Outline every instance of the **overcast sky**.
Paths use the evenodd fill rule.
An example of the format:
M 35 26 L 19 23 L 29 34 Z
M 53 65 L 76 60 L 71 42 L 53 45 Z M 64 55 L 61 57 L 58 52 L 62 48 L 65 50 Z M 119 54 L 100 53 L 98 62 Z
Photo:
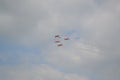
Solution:
M 120 80 L 120 22 L 120 0 L 0 0 L 0 80 Z M 63 43 L 64 45 L 58 48 L 54 42 L 54 35 L 59 34 L 70 38 L 70 40 L 66 42 L 64 40 Z

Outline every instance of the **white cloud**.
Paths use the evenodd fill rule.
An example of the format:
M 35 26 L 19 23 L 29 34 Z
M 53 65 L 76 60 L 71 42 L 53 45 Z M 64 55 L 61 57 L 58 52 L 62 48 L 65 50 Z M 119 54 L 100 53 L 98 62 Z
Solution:
M 7 68 L 9 67 L 0 67 L 0 72 L 1 76 L 0 77 L 2 80 L 6 80 L 10 79 L 14 80 L 18 79 L 16 80 L 22 80 L 20 79 L 25 80 L 57 80 L 55 79 L 60 80 L 77 80 L 81 79 L 82 80 L 88 80 L 88 78 L 84 76 L 82 76 L 75 74 L 70 74 L 64 73 L 50 67 L 51 66 L 45 65 L 38 65 L 34 66 L 28 66 L 30 67 L 26 66 L 21 66 L 17 67 L 17 66 L 13 68 L 11 67 Z
M 74 41 L 72 42 L 71 42 L 70 46 L 68 42 L 68 44 L 64 44 L 64 46 L 60 47 L 58 47 L 54 45 L 53 44 L 48 50 L 44 50 L 43 53 L 44 60 L 48 63 L 61 68 L 70 70 L 77 69 L 81 66 L 85 66 L 84 67 L 89 65 L 89 67 L 95 64 L 95 63 L 101 61 L 99 60 L 103 60 L 103 55 L 102 57 L 101 52 L 98 48 L 88 45 L 78 42 Z M 53 48 L 52 46 L 54 46 Z

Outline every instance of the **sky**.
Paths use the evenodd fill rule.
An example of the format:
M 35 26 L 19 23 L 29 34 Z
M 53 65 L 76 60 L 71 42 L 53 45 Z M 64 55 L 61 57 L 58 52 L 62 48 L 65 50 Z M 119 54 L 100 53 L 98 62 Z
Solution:
M 120 35 L 120 0 L 0 0 L 0 80 L 120 80 L 120 38 L 119 33 Z M 57 47 L 54 41 L 54 36 L 58 34 L 70 38 L 67 42 L 63 41 L 64 46 Z

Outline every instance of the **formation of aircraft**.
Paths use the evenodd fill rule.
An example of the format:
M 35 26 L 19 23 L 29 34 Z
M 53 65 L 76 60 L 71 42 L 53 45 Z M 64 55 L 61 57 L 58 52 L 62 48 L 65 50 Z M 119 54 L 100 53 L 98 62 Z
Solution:
M 55 35 L 55 43 L 56 43 L 58 47 L 63 46 L 63 43 L 61 42 L 61 38 L 64 40 L 70 40 L 70 38 L 68 37 L 64 37 L 60 35 Z

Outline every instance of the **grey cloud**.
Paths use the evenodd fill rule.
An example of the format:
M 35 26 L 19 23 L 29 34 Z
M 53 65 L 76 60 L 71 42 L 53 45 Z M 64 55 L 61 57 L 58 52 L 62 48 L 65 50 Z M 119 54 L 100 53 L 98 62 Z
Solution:
M 80 0 L 72 1 L 57 1 L 57 2 L 53 0 L 51 1 L 42 1 L 36 0 L 32 1 L 26 0 L 17 1 L 13 0 L 5 0 L 1 2 L 6 5 L 6 6 L 8 10 L 7 13 L 11 13 L 13 17 L 15 22 L 14 25 L 8 26 L 12 29 L 8 29 L 8 31 L 6 32 L 8 36 L 11 36 L 14 40 L 14 38 L 18 40 L 19 41 L 23 41 L 24 43 L 30 41 L 29 43 L 32 43 L 40 41 L 41 39 L 45 40 L 46 38 L 43 39 L 42 35 L 47 36 L 48 36 L 49 33 L 56 33 L 62 30 L 66 29 L 73 29 L 72 25 L 73 26 L 79 26 L 79 20 L 81 20 L 80 16 L 78 15 L 83 14 L 84 11 L 81 10 L 84 10 L 84 3 L 87 6 L 88 3 L 88 6 L 92 6 L 93 2 L 93 0 L 89 1 L 90 2 L 89 4 L 87 0 L 83 1 L 84 0 L 78 1 Z M 77 7 L 76 5 L 77 3 Z

